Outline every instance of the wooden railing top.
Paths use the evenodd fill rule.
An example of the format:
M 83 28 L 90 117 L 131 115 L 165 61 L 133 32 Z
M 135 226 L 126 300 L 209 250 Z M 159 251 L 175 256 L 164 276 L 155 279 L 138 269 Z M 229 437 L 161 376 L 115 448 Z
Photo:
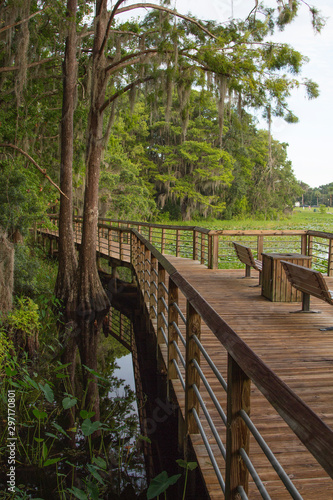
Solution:
M 195 231 L 211 235 L 215 234 L 220 235 L 244 236 L 249 235 L 257 236 L 264 235 L 310 235 L 329 239 L 333 239 L 333 233 L 329 232 L 313 230 L 291 229 L 271 230 L 267 229 L 259 230 L 217 229 L 211 229 L 195 225 L 179 225 L 145 222 L 116 219 L 106 218 L 99 218 L 99 221 L 105 221 L 113 223 L 147 227 L 151 227 L 153 228 Z M 73 220 L 82 220 L 83 216 L 75 216 Z M 58 218 L 58 214 L 51 214 L 49 218 Z

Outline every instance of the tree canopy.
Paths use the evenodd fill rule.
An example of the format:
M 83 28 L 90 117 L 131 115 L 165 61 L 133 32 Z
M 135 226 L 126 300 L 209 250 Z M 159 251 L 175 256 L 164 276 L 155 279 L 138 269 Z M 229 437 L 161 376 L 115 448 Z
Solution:
M 291 206 L 300 189 L 294 177 L 285 144 L 280 144 L 271 137 L 270 124 L 273 116 L 283 117 L 291 123 L 297 120 L 287 102 L 293 88 L 303 86 L 308 97 L 313 98 L 319 94 L 316 84 L 300 77 L 301 69 L 307 58 L 286 44 L 274 43 L 271 36 L 293 20 L 300 8 L 310 9 L 314 29 L 320 31 L 324 23 L 319 11 L 302 0 L 277 0 L 275 9 L 255 2 L 246 19 L 230 19 L 221 24 L 213 20 L 203 21 L 170 8 L 168 2 L 127 4 L 122 0 L 109 7 L 106 0 L 25 0 L 3 0 L 0 4 L 0 98 L 0 143 L 18 146 L 32 157 L 66 195 L 60 195 L 44 177 L 32 169 L 22 155 L 0 148 L 1 177 L 7 188 L 2 201 L 2 225 L 13 230 L 17 226 L 30 226 L 30 218 L 25 215 L 45 210 L 56 211 L 61 206 L 60 232 L 71 240 L 71 215 L 74 208 L 85 216 L 82 252 L 77 264 L 72 250 L 64 246 L 63 255 L 73 254 L 70 265 L 72 280 L 67 281 L 67 290 L 81 290 L 83 303 L 90 303 L 91 287 L 86 279 L 87 267 L 91 266 L 90 279 L 96 279 L 94 259 L 94 234 L 99 207 L 101 213 L 118 217 L 153 218 L 161 211 L 185 219 L 195 216 L 229 217 L 247 214 L 269 217 Z M 268 131 L 258 130 L 250 111 L 260 109 L 267 121 Z M 140 7 L 146 7 L 146 16 L 128 17 Z

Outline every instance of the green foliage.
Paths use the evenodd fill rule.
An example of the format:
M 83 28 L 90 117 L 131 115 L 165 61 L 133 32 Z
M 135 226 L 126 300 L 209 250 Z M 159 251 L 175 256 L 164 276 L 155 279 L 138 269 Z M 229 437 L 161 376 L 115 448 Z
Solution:
M 181 474 L 177 474 L 169 477 L 166 471 L 164 471 L 161 473 L 152 480 L 149 486 L 147 493 L 147 499 L 150 500 L 154 498 L 159 497 L 160 494 L 165 492 L 169 487 L 177 482 L 181 476 Z
M 55 262 L 46 259 L 44 254 L 36 247 L 33 248 L 27 243 L 15 245 L 14 278 L 14 295 L 24 295 L 29 296 L 35 300 L 40 296 L 49 297 L 52 295 L 56 278 L 57 266 Z
M 31 298 L 25 297 L 19 297 L 16 301 L 16 306 L 14 310 L 8 315 L 7 321 L 10 328 L 14 330 L 20 330 L 30 335 L 34 334 L 40 329 L 41 325 L 39 318 L 38 306 Z
M 4 153 L 0 150 L 0 184 L 2 188 L 0 191 L 0 226 L 11 235 L 17 229 L 24 233 L 30 228 L 35 220 L 41 217 L 45 210 L 46 201 L 41 194 L 42 186 L 40 177 L 27 164 L 22 162 L 19 157 L 16 161 L 4 159 Z
M 6 330 L 2 327 L 0 329 L 0 378 L 5 375 L 5 368 L 8 364 L 8 363 L 11 358 L 12 354 L 15 352 L 13 343 L 12 342 L 8 337 Z

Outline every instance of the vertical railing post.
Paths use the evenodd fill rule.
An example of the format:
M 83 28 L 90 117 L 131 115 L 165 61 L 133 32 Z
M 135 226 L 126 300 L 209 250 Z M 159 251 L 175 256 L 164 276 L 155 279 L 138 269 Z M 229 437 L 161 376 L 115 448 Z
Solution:
M 262 254 L 264 250 L 264 237 L 263 235 L 259 235 L 257 238 L 257 258 L 258 260 L 262 260 Z
M 308 235 L 308 242 L 307 242 L 308 244 L 307 255 L 312 257 L 313 255 L 313 237 L 312 235 Z
M 308 250 L 307 243 L 307 235 L 306 233 L 302 235 L 301 236 L 301 254 L 306 255 L 307 255 Z
M 176 349 L 173 343 L 174 341 L 178 344 L 178 334 L 175 325 L 179 326 L 178 325 L 178 312 L 174 305 L 174 304 L 178 304 L 178 287 L 173 281 L 171 277 L 169 277 L 169 284 L 168 307 L 168 380 L 177 378 L 177 372 L 172 359 L 178 360 L 178 357 Z
M 208 235 L 208 268 L 211 269 L 213 268 L 213 235 L 209 234 Z
M 193 260 L 198 260 L 198 233 L 194 228 L 193 233 Z
M 162 265 L 158 262 L 158 287 L 157 296 L 158 300 L 157 307 L 158 314 L 157 319 L 157 343 L 160 344 L 164 343 L 164 337 L 162 333 L 162 327 L 166 332 L 166 328 L 162 315 L 163 313 L 165 317 L 165 311 L 166 313 L 165 306 L 163 300 L 165 297 L 165 290 L 162 284 L 163 282 L 165 285 L 165 278 L 166 274 L 165 270 Z
M 241 409 L 250 414 L 250 387 L 251 381 L 234 360 L 230 354 L 228 356 L 228 378 L 227 401 L 227 424 L 226 447 L 226 485 L 225 500 L 238 499 L 237 487 L 242 486 L 245 492 L 248 493 L 248 471 L 239 453 L 239 449 L 243 448 L 248 455 L 249 451 L 249 440 L 250 434 L 248 429 L 240 414 Z
M 150 297 L 150 257 L 151 255 L 149 250 L 145 247 L 144 248 L 144 273 L 143 277 L 144 281 L 143 283 L 144 295 L 144 302 L 149 305 Z
M 156 318 L 155 310 L 154 309 L 153 305 L 157 305 L 154 297 L 156 297 L 156 288 L 153 283 L 156 283 L 157 277 L 155 272 L 157 264 L 157 260 L 156 257 L 151 254 L 150 275 L 150 319 L 152 320 Z
M 120 260 L 122 260 L 123 252 L 123 234 L 121 230 L 120 229 L 118 233 L 119 237 L 119 256 Z
M 212 269 L 218 269 L 218 264 L 219 244 L 219 236 L 218 234 L 214 234 L 213 236 L 212 234 Z
M 165 229 L 163 226 L 162 230 L 161 239 L 161 254 L 163 254 L 165 249 Z
M 195 359 L 200 366 L 200 351 L 192 336 L 195 335 L 200 339 L 201 329 L 201 318 L 187 299 L 186 330 L 186 363 L 185 386 L 185 424 L 186 434 L 198 433 L 198 427 L 192 410 L 195 409 L 198 414 L 199 412 L 199 402 L 197 397 L 193 388 L 194 383 L 199 390 L 200 384 L 200 376 L 193 362 Z
M 180 232 L 177 228 L 176 233 L 176 257 L 178 257 L 180 252 Z
M 111 254 L 111 241 L 112 231 L 109 227 L 108 230 L 108 255 L 110 258 Z
M 152 226 L 149 226 L 149 242 L 152 243 L 152 234 L 153 230 Z
M 143 285 L 142 278 L 144 269 L 143 250 L 143 245 L 139 239 L 138 241 L 138 272 L 137 277 L 138 275 L 138 281 L 139 287 L 142 292 L 143 289 Z
M 328 276 L 333 276 L 333 239 L 329 239 L 329 243 L 328 260 L 328 265 L 327 272 Z
M 201 233 L 201 252 L 200 250 L 201 255 L 200 259 L 200 263 L 203 264 L 205 263 L 205 233 Z

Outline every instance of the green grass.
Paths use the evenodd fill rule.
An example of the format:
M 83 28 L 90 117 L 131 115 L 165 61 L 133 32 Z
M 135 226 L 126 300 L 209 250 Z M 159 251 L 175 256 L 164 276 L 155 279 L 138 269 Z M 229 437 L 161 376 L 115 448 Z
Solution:
M 188 221 L 179 221 L 167 222 L 171 225 L 196 225 L 200 227 L 207 227 L 211 229 L 228 230 L 252 230 L 260 229 L 275 230 L 294 229 L 315 230 L 329 232 L 333 232 L 333 208 L 328 207 L 327 213 L 320 213 L 319 209 L 311 209 L 305 208 L 304 210 L 300 208 L 294 210 L 291 216 L 282 217 L 277 220 L 236 219 L 228 220 L 207 219 L 207 220 Z

